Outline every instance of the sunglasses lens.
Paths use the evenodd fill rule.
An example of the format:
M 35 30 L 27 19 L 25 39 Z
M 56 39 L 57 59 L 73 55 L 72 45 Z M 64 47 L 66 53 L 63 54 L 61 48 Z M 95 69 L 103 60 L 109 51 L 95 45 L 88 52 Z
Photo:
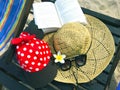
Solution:
M 70 69 L 71 67 L 71 61 L 70 60 L 66 60 L 65 63 L 60 65 L 61 70 L 66 71 Z
M 75 62 L 78 68 L 79 67 L 85 65 L 86 61 L 87 55 L 80 55 L 76 57 L 75 58 Z

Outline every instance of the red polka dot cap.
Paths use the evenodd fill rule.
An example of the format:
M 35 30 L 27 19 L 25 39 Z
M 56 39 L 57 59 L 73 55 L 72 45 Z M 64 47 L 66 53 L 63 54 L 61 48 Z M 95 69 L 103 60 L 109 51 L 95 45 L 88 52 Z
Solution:
M 41 70 L 46 67 L 50 60 L 51 55 L 52 55 L 49 47 L 47 43 L 44 41 L 36 38 L 35 35 L 30 35 L 30 34 L 26 32 L 22 32 L 19 37 L 20 38 L 15 38 L 11 40 L 11 43 L 14 45 L 16 45 L 16 53 L 18 61 L 19 65 L 20 63 L 21 69 L 22 67 L 25 71 L 32 72 L 36 72 Z

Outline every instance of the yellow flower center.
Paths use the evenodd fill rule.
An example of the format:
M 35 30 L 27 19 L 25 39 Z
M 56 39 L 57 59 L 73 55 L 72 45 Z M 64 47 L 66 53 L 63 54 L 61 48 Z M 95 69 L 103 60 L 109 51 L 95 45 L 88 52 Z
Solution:
M 56 58 L 59 62 L 60 61 L 64 58 L 60 55 L 57 55 Z

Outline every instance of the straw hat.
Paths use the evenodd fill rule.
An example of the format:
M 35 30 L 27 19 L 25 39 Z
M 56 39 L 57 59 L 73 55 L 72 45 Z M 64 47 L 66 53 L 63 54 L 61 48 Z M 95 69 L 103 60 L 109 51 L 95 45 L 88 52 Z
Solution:
M 79 23 L 70 23 L 66 24 L 60 29 L 56 32 L 48 34 L 42 39 L 49 43 L 49 45 L 53 52 L 53 54 L 57 52 L 57 51 L 61 51 L 61 53 L 66 55 L 66 58 L 71 58 L 77 55 L 82 54 L 86 54 L 87 56 L 86 64 L 85 65 L 77 68 L 74 62 L 72 62 L 72 66 L 69 70 L 65 71 L 63 71 L 60 69 L 58 69 L 57 75 L 55 79 L 57 81 L 67 83 L 73 83 L 73 84 L 77 83 L 81 83 L 88 82 L 93 79 L 101 73 L 107 66 L 111 60 L 113 56 L 115 48 L 113 38 L 109 30 L 105 24 L 98 19 L 92 16 L 88 15 L 86 15 L 86 16 L 88 23 L 87 25 L 83 25 Z
M 69 59 L 67 58 L 71 58 L 77 55 L 85 54 L 88 50 L 90 46 L 91 42 L 91 36 L 87 28 L 78 22 L 74 23 L 65 24 L 61 29 L 60 29 L 56 32 L 53 39 L 54 39 L 54 47 L 56 51 L 59 51 L 67 56 L 66 58 Z

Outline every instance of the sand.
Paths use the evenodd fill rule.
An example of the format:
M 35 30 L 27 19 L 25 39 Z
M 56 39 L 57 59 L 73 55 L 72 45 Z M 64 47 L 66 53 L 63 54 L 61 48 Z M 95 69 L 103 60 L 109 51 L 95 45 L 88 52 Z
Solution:
M 120 5 L 120 0 L 78 0 L 82 8 L 83 7 L 84 7 L 97 12 L 110 16 L 115 18 L 119 18 L 120 20 L 120 9 L 119 11 Z

